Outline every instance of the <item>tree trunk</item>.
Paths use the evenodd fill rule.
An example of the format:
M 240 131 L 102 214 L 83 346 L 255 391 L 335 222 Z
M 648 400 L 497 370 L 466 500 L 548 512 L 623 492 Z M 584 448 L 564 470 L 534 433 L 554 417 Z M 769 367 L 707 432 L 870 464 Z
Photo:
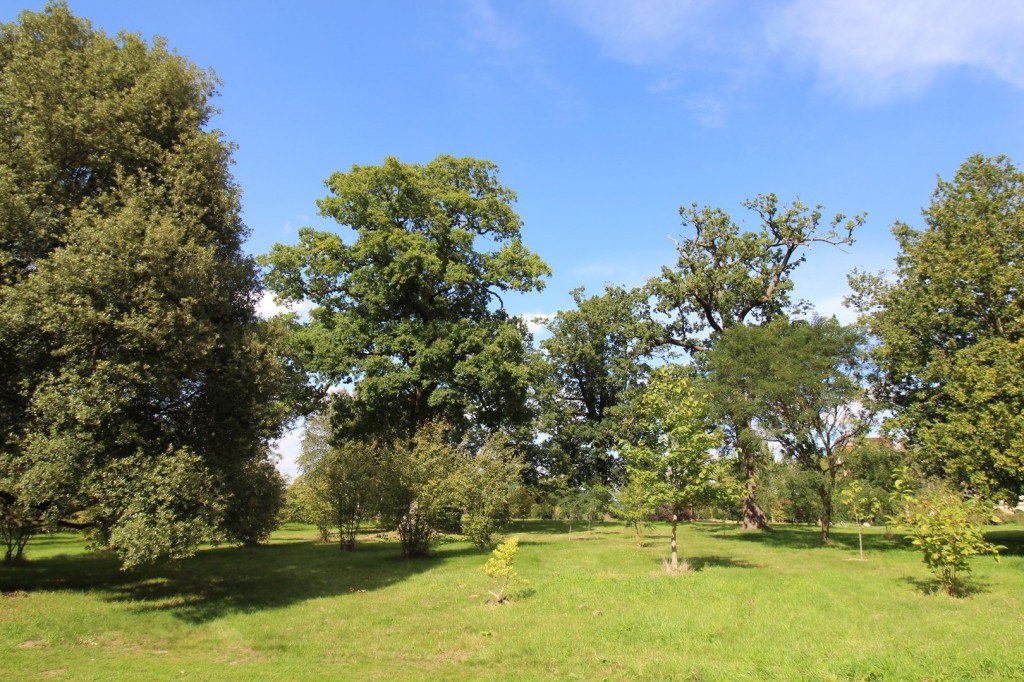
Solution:
M 831 493 L 826 492 L 823 487 L 822 498 L 822 513 L 820 521 L 821 527 L 821 540 L 823 545 L 829 544 L 830 540 L 830 531 L 831 521 L 833 514 Z
M 821 531 L 821 541 L 822 545 L 828 545 L 830 540 L 830 523 L 827 516 L 824 512 L 819 520 Z
M 757 471 L 756 459 L 744 452 L 744 475 L 746 479 L 746 495 L 743 502 L 743 528 L 749 530 L 766 530 L 770 527 L 765 513 L 755 501 L 755 495 L 757 488 L 756 469 Z
M 823 546 L 829 544 L 830 540 L 830 529 L 831 523 L 834 513 L 833 497 L 835 488 L 835 481 L 837 473 L 837 467 L 830 467 L 823 475 L 824 479 L 820 485 L 819 489 L 822 505 L 822 516 L 821 523 L 822 533 L 821 537 Z
M 674 571 L 678 570 L 677 537 L 678 514 L 676 509 L 673 509 L 671 532 L 671 569 Z
M 758 453 L 761 442 L 760 438 L 754 434 L 749 420 L 741 427 L 738 447 L 743 467 L 743 475 L 745 479 L 746 495 L 743 502 L 743 528 L 747 530 L 765 530 L 770 529 L 766 514 L 755 501 L 755 495 L 757 487 Z

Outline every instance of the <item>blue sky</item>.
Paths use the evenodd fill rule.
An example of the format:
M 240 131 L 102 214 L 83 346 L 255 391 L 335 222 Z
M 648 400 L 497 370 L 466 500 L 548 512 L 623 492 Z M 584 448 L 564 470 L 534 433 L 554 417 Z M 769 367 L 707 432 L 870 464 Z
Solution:
M 848 214 L 869 213 L 854 245 L 844 251 L 817 247 L 796 274 L 797 292 L 826 313 L 839 313 L 848 270 L 889 268 L 896 249 L 888 228 L 897 219 L 917 226 L 939 175 L 949 178 L 970 153 L 1005 154 L 1024 165 L 1024 3 L 1013 0 L 779 0 L 766 2 L 681 0 L 389 0 L 333 2 L 70 0 L 71 10 L 111 34 L 123 29 L 149 37 L 160 35 L 197 65 L 213 68 L 223 81 L 214 125 L 237 144 L 234 173 L 243 190 L 250 253 L 264 253 L 276 242 L 293 243 L 299 225 L 331 226 L 316 216 L 315 200 L 326 193 L 322 182 L 332 172 L 397 156 L 408 162 L 426 162 L 440 153 L 487 158 L 500 166 L 502 181 L 518 193 L 524 241 L 550 264 L 555 273 L 542 293 L 505 300 L 515 314 L 549 314 L 572 305 L 568 292 L 581 284 L 596 294 L 605 283 L 636 285 L 675 260 L 670 235 L 680 235 L 678 207 L 692 202 L 721 207 L 755 228 L 739 203 L 767 191 Z M 0 20 L 11 21 L 21 9 L 39 10 L 43 2 L 0 0 Z M 290 472 L 294 438 L 282 445 Z

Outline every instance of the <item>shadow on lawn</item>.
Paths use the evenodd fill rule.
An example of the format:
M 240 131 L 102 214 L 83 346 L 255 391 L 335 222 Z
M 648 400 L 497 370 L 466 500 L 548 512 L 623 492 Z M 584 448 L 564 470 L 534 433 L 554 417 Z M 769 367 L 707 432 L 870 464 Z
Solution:
M 64 590 L 101 592 L 111 601 L 126 603 L 139 612 L 166 611 L 188 622 L 201 623 L 229 614 L 283 607 L 310 599 L 351 594 L 354 599 L 430 570 L 452 557 L 487 553 L 470 546 L 441 543 L 427 559 L 406 560 L 401 557 L 397 543 L 363 542 L 352 552 L 341 552 L 337 546 L 308 541 L 252 547 L 224 547 L 201 550 L 195 557 L 122 571 L 115 557 L 109 553 L 62 555 L 30 561 L 19 568 L 0 570 L 0 583 L 4 592 L 24 592 Z
M 773 547 L 792 549 L 813 549 L 826 547 L 821 542 L 820 529 L 815 526 L 785 526 L 777 525 L 770 530 L 762 531 L 747 531 L 734 527 L 710 526 L 695 526 L 696 530 L 707 534 L 716 539 L 751 542 Z M 864 551 L 871 552 L 898 550 L 910 547 L 910 543 L 899 534 L 892 538 L 876 533 L 866 533 L 864 537 Z M 827 547 L 856 551 L 858 547 L 858 535 L 855 528 L 832 528 L 830 535 L 830 542 Z
M 1003 546 L 999 553 L 1005 556 L 1024 556 L 1024 528 L 1018 526 L 1014 529 L 988 531 L 986 534 L 986 539 L 994 544 Z
M 758 568 L 758 566 L 747 561 L 731 557 L 716 555 L 709 555 L 707 556 L 689 557 L 686 559 L 692 570 L 699 572 L 707 568 L 734 568 L 749 569 Z
M 990 583 L 969 576 L 965 579 L 959 578 L 953 594 L 948 596 L 956 598 L 964 598 L 988 592 L 991 587 Z M 901 578 L 901 582 L 911 586 L 917 591 L 923 594 L 943 594 L 942 586 L 937 578 L 925 579 L 910 577 Z

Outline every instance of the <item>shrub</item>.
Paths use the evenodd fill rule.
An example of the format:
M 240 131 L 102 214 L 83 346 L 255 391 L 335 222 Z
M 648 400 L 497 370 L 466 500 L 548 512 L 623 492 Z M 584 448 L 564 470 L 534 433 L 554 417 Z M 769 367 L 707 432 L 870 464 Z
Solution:
M 510 584 L 525 584 L 529 583 L 515 572 L 514 562 L 519 546 L 518 538 L 512 537 L 507 539 L 496 547 L 491 556 L 481 570 L 494 580 L 498 591 L 491 590 L 489 591 L 497 603 L 503 603 L 508 601 L 505 591 Z
M 967 497 L 943 487 L 935 487 L 917 495 L 903 494 L 904 507 L 897 522 L 910 528 L 913 545 L 923 553 L 923 560 L 940 582 L 942 588 L 947 594 L 955 595 L 963 593 L 962 576 L 970 572 L 969 558 L 976 555 L 993 554 L 998 561 L 998 550 L 1003 548 L 985 540 L 979 520 L 984 518 L 982 502 L 976 498 Z M 901 481 L 897 481 L 897 489 L 901 487 Z

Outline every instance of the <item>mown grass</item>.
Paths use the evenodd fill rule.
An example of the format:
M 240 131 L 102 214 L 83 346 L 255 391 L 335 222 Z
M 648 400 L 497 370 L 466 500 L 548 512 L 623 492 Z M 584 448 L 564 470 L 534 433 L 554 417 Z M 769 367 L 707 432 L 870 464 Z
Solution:
M 956 600 L 934 591 L 926 568 L 903 540 L 887 540 L 873 528 L 866 537 L 867 561 L 856 561 L 856 529 L 835 529 L 833 546 L 819 548 L 815 528 L 781 527 L 770 533 L 751 533 L 732 526 L 696 523 L 681 529 L 681 548 L 694 570 L 679 577 L 665 576 L 660 563 L 667 547 L 667 528 L 659 527 L 646 548 L 636 549 L 626 528 L 610 523 L 568 536 L 562 523 L 525 522 L 510 529 L 522 542 L 516 569 L 531 583 L 514 591 L 511 606 L 488 604 L 488 579 L 480 570 L 488 554 L 462 541 L 442 541 L 430 560 L 402 561 L 396 542 L 365 533 L 353 554 L 316 542 L 313 529 L 291 526 L 277 533 L 269 546 L 254 548 L 208 548 L 188 560 L 122 573 L 111 556 L 86 552 L 76 535 L 51 535 L 32 543 L 27 566 L 0 568 L 0 674 L 1 679 L 149 680 L 356 679 L 360 680 L 561 679 L 602 680 L 941 680 L 1024 679 L 1024 530 L 1000 531 L 995 540 L 1009 548 L 1000 563 L 977 558 L 968 596 Z

